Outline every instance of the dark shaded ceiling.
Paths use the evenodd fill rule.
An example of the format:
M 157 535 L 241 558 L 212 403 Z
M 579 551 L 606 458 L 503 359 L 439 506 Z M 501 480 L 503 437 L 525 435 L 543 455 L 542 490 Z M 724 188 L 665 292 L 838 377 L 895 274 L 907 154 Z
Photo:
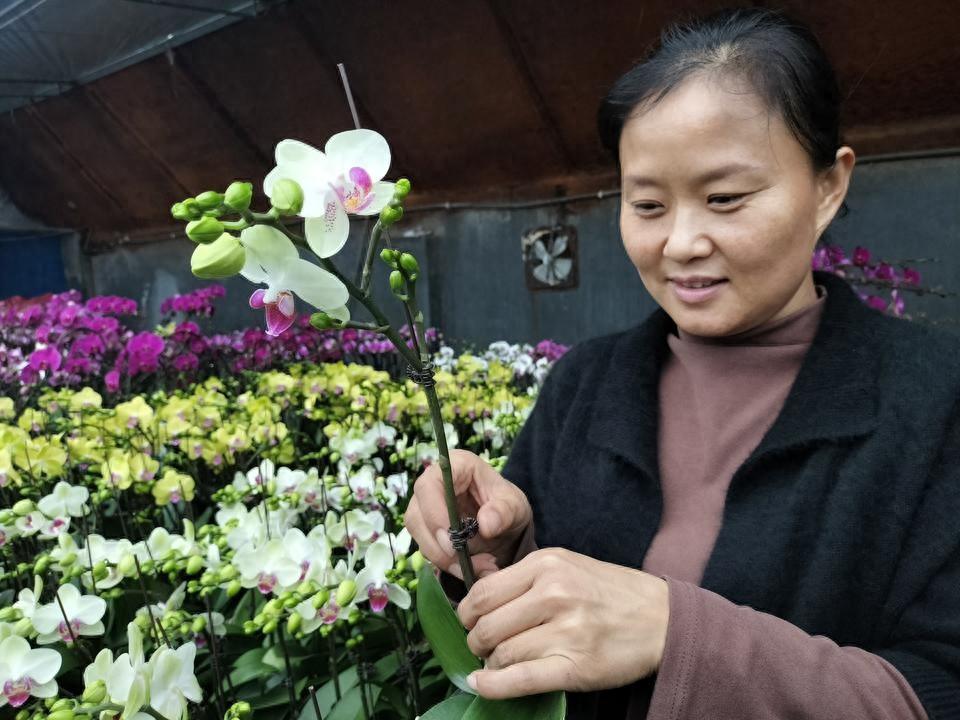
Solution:
M 345 62 L 364 126 L 382 131 L 395 151 L 390 177 L 405 175 L 413 180 L 416 202 L 524 197 L 613 187 L 615 180 L 594 132 L 597 103 L 612 80 L 638 58 L 667 22 L 723 6 L 717 2 L 639 2 L 635 0 L 490 0 L 393 2 L 357 0 L 348 3 L 294 0 L 56 97 L 7 112 L 0 120 L 0 184 L 23 212 L 49 225 L 90 230 L 94 248 L 171 229 L 168 208 L 173 201 L 242 177 L 258 183 L 272 166 L 273 146 L 288 136 L 321 146 L 330 135 L 353 126 L 335 63 Z M 778 4 L 813 25 L 833 60 L 846 95 L 845 137 L 861 155 L 960 147 L 960 43 L 960 5 L 954 0 L 922 0 L 914 4 L 846 1 Z

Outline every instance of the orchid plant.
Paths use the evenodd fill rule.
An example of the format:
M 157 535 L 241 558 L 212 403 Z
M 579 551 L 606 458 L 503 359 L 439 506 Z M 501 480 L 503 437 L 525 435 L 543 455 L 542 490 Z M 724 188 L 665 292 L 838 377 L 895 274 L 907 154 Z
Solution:
M 410 183 L 404 178 L 395 183 L 383 180 L 392 159 L 387 141 L 376 131 L 358 128 L 331 136 L 322 151 L 298 140 L 282 140 L 275 148 L 276 165 L 265 177 L 262 187 L 272 206 L 268 213 L 251 212 L 252 184 L 235 181 L 223 194 L 211 190 L 173 205 L 171 212 L 175 218 L 187 221 L 186 235 L 197 244 L 191 262 L 193 273 L 204 278 L 224 278 L 238 273 L 252 282 L 267 285 L 252 292 L 250 307 L 265 310 L 267 333 L 278 336 L 296 322 L 298 299 L 316 308 L 310 323 L 319 328 L 346 327 L 374 330 L 385 334 L 408 363 L 412 377 L 419 379 L 427 398 L 443 476 L 452 537 L 463 533 L 456 503 L 442 414 L 432 380 L 432 370 L 424 336 L 423 317 L 417 306 L 415 289 L 420 269 L 414 256 L 385 247 L 379 255 L 390 268 L 390 288 L 403 305 L 414 333 L 412 350 L 370 296 L 369 282 L 373 261 L 382 241 L 387 241 L 387 229 L 401 218 Z M 330 260 L 348 241 L 350 216 L 379 216 L 367 244 L 359 287 L 350 282 Z M 475 576 L 465 545 L 456 549 L 466 585 L 470 588 Z M 371 314 L 374 324 L 351 321 L 347 300 L 354 299 Z M 296 216 L 303 220 L 303 237 L 291 230 L 282 218 Z M 221 219 L 228 213 L 239 216 L 234 221 Z M 310 259 L 301 258 L 300 251 L 308 252 Z
M 252 184 L 236 181 L 222 193 L 210 190 L 172 206 L 172 216 L 187 221 L 186 235 L 197 244 L 191 259 L 191 270 L 199 277 L 215 279 L 239 274 L 262 287 L 253 291 L 248 304 L 265 312 L 267 333 L 278 337 L 297 322 L 298 301 L 314 307 L 309 321 L 315 328 L 353 328 L 383 333 L 408 364 L 408 376 L 422 388 L 426 397 L 437 462 L 441 468 L 451 537 L 467 589 L 475 582 L 466 541 L 478 530 L 474 517 L 461 520 L 454 490 L 448 447 L 458 440 L 442 414 L 416 292 L 420 267 L 414 255 L 390 248 L 389 228 L 401 219 L 410 184 L 405 178 L 394 182 L 384 180 L 390 165 L 390 150 L 385 138 L 373 131 L 360 128 L 331 136 L 322 151 L 298 140 L 282 140 L 275 148 L 276 166 L 267 174 L 262 187 L 272 207 L 265 213 L 251 211 Z M 389 603 L 406 610 L 412 602 L 408 589 L 393 581 L 397 552 L 405 553 L 410 543 L 409 535 L 392 537 L 382 526 L 382 516 L 361 517 L 344 513 L 342 523 L 328 514 L 324 536 L 313 539 L 294 529 L 239 549 L 235 558 L 242 586 L 270 593 L 308 581 L 312 568 L 309 557 L 324 557 L 326 540 L 341 542 L 349 551 L 347 562 L 334 571 L 340 583 L 336 594 L 320 593 L 309 603 L 301 602 L 288 623 L 288 631 L 336 622 L 351 603 L 365 600 L 373 612 L 383 612 Z M 435 591 L 440 587 L 434 573 L 420 570 L 417 608 L 421 617 L 446 618 L 440 623 L 423 621 L 423 629 L 447 676 L 469 696 L 476 693 L 463 682 L 463 671 L 479 665 L 466 646 L 465 635 L 448 602 Z M 370 296 L 371 269 L 377 253 L 390 268 L 389 289 L 402 304 L 412 332 L 411 348 Z M 379 215 L 363 251 L 363 264 L 358 286 L 346 278 L 332 260 L 349 239 L 350 217 Z M 565 703 L 563 692 L 512 702 L 510 712 L 517 717 L 563 718 Z M 429 716 L 451 717 L 489 712 L 494 704 L 479 696 L 471 697 L 467 710 L 461 696 L 455 696 L 430 710 Z M 359 503 L 374 495 L 376 469 L 353 475 L 347 487 Z M 479 417 L 472 428 L 489 447 L 502 448 L 505 437 L 496 426 Z M 351 462 L 369 438 L 347 438 L 337 450 Z M 353 321 L 347 303 L 351 299 L 367 310 L 373 322 Z M 358 574 L 349 569 L 362 551 L 365 565 Z M 302 235 L 292 229 L 286 218 L 302 220 Z M 381 447 L 395 439 L 387 433 L 374 439 Z M 311 539 L 322 544 L 311 549 Z

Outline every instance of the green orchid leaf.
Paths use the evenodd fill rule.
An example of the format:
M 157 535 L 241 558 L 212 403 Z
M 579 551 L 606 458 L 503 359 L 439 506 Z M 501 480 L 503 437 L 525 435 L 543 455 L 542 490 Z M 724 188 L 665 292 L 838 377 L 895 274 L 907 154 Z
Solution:
M 332 679 L 315 690 L 322 717 L 326 720 L 331 710 L 338 702 L 336 698 L 336 688 Z M 351 666 L 339 673 L 339 680 L 341 695 L 341 701 L 352 690 L 357 686 L 359 681 L 356 666 Z M 308 699 L 304 704 L 298 720 L 317 720 L 316 712 L 312 700 Z M 359 693 L 356 699 L 359 703 Z
M 505 717 L 514 720 L 563 720 L 566 713 L 566 697 L 564 692 L 558 691 L 529 696 L 502 700 L 491 700 L 480 696 L 476 696 L 467 711 L 461 716 L 461 720 L 500 720 Z
M 416 608 L 424 634 L 449 680 L 462 691 L 471 694 L 475 694 L 466 681 L 467 676 L 474 671 L 481 669 L 480 660 L 473 655 L 467 644 L 465 631 L 434 573 L 432 564 L 425 563 L 418 575 L 418 582 L 416 594 Z
M 324 720 L 363 720 L 364 716 L 363 705 L 360 686 L 355 686 L 336 703 L 329 714 L 324 714 Z M 368 699 L 372 702 L 371 709 L 375 707 L 381 691 L 379 686 L 373 685 L 367 688 Z
M 461 720 L 477 696 L 465 693 L 456 693 L 433 707 L 424 714 L 420 716 L 420 720 Z

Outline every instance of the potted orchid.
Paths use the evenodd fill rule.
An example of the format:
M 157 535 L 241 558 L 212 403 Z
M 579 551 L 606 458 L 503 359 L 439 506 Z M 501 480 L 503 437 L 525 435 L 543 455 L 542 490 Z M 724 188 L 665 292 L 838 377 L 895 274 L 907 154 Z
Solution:
M 200 278 L 217 279 L 239 274 L 259 286 L 248 299 L 251 308 L 264 310 L 267 333 L 278 337 L 296 323 L 300 302 L 313 307 L 309 323 L 318 329 L 352 328 L 383 333 L 407 363 L 407 374 L 425 393 L 445 491 L 451 538 L 468 589 L 475 580 L 466 544 L 477 531 L 475 518 L 460 518 L 456 503 L 445 428 L 416 292 L 420 268 L 414 255 L 391 248 L 388 230 L 402 218 L 409 180 L 385 181 L 392 157 L 386 140 L 374 131 L 360 128 L 331 136 L 322 151 L 298 140 L 282 140 L 275 148 L 276 165 L 262 182 L 271 207 L 263 213 L 251 209 L 253 189 L 249 182 L 234 182 L 223 192 L 207 191 L 172 205 L 171 214 L 186 223 L 186 236 L 196 244 L 191 260 L 191 271 Z M 432 567 L 421 568 L 416 588 L 417 606 L 423 629 L 443 670 L 460 691 L 427 712 L 425 719 L 500 717 L 507 711 L 511 717 L 563 718 L 566 698 L 561 692 L 509 701 L 491 701 L 476 695 L 464 679 L 481 664 L 469 651 L 464 630 L 439 585 Z M 354 579 L 342 578 L 349 590 L 328 609 L 334 614 L 348 592 L 366 594 L 374 610 L 392 602 L 403 608 L 411 600 L 404 589 L 387 582 L 394 563 L 388 548 L 374 544 L 367 549 L 364 568 Z M 350 217 L 378 217 L 365 244 L 359 283 L 354 285 L 337 267 L 332 259 L 348 242 Z M 390 268 L 389 283 L 393 295 L 401 302 L 411 330 L 411 347 L 371 297 L 372 266 L 377 256 Z M 283 573 L 296 574 L 279 545 L 261 556 L 237 559 L 244 585 L 277 584 Z M 347 303 L 352 300 L 367 311 L 370 321 L 353 320 Z M 318 614 L 308 607 L 306 615 L 314 621 Z

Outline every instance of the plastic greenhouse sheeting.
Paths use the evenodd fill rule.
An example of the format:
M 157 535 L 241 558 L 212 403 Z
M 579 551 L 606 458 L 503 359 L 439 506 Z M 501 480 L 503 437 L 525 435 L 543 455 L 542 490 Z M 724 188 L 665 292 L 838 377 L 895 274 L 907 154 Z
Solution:
M 0 111 L 13 109 L 43 98 L 62 93 L 77 85 L 89 82 L 232 23 L 255 15 L 276 0 L 0 0 Z

